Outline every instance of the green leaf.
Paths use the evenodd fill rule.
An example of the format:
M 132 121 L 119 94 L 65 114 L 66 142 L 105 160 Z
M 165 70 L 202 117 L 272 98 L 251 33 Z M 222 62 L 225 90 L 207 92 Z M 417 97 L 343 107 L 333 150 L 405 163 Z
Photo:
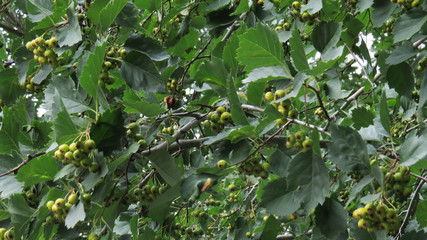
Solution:
M 85 90 L 88 94 L 96 99 L 98 98 L 98 90 L 99 92 L 98 86 L 99 76 L 102 69 L 102 65 L 104 61 L 104 56 L 107 45 L 107 42 L 105 42 L 101 45 L 96 46 L 94 52 L 90 54 L 84 67 L 81 75 L 79 79 L 80 84 Z
M 404 62 L 401 63 L 388 68 L 386 75 L 386 79 L 390 87 L 395 89 L 400 95 L 410 98 L 413 90 L 414 88 L 414 81 L 411 67 L 408 63 Z
M 26 231 L 25 231 L 29 224 L 32 216 L 35 210 L 29 207 L 25 199 L 22 194 L 15 194 L 10 197 L 8 207 L 7 209 L 11 216 L 11 223 L 13 224 L 14 228 L 15 235 L 15 239 L 20 239 L 21 237 Z
M 331 125 L 331 135 L 332 141 L 328 144 L 329 154 L 328 156 L 331 161 L 336 164 L 340 170 L 345 172 L 358 171 L 365 171 L 369 170 L 369 159 L 366 144 L 358 133 L 353 128 Z
M 213 87 L 212 84 L 217 85 L 221 87 L 226 87 L 229 76 L 228 72 L 222 60 L 214 57 L 211 61 L 206 61 L 200 64 L 200 65 L 196 74 L 196 77 L 199 83 L 207 83 Z
M 66 216 L 65 222 L 65 226 L 69 229 L 74 228 L 74 227 L 79 221 L 83 221 L 85 218 L 86 214 L 84 210 L 84 206 L 82 201 L 79 201 L 79 203 L 72 206 Z
M 323 4 L 322 1 L 318 0 L 316 1 L 309 1 L 305 6 L 304 4 L 301 8 L 301 12 L 303 12 L 307 11 L 311 15 L 318 12 L 322 9 Z
M 351 203 L 362 190 L 370 183 L 371 183 L 374 178 L 374 176 L 372 175 L 366 175 L 357 183 L 353 186 L 351 190 L 352 190 L 348 199 L 347 204 L 347 205 Z
M 230 15 L 239 15 L 245 12 L 248 12 L 250 9 L 249 5 L 248 0 L 241 0 L 236 10 Z
M 235 124 L 242 125 L 248 125 L 249 123 L 244 111 L 243 110 L 236 91 L 235 84 L 232 78 L 229 77 L 226 79 L 227 83 L 227 94 L 230 102 L 231 112 L 232 119 Z
M 128 113 L 141 113 L 146 116 L 151 117 L 156 116 L 164 112 L 166 112 L 166 109 L 159 104 L 152 104 L 142 100 L 135 91 L 128 87 L 127 87 L 124 93 L 123 101 L 123 105 L 126 107 L 124 111 Z
M 311 38 L 313 42 L 313 45 L 318 51 L 323 53 L 324 51 L 329 49 L 332 47 L 336 46 L 336 45 L 339 40 L 339 39 L 341 32 L 341 25 L 340 23 L 330 22 L 328 23 L 324 22 L 319 23 L 321 24 L 316 25 L 312 33 L 312 37 Z
M 165 83 L 158 71 L 157 68 L 152 61 L 150 57 L 143 53 L 135 51 L 131 51 L 125 57 L 121 67 L 121 76 L 129 86 L 133 89 L 137 91 L 152 92 L 163 92 L 165 88 Z
M 0 133 L 0 153 L 9 154 L 10 154 L 14 151 L 20 152 L 19 145 L 18 141 L 19 127 L 20 127 L 15 120 L 15 116 L 14 118 L 13 113 L 9 108 L 4 108 L 3 111 L 3 120 Z
M 339 238 L 342 234 L 347 232 L 347 221 L 348 213 L 340 203 L 332 199 L 327 198 L 323 205 L 316 208 L 315 213 L 315 218 L 316 226 L 318 226 L 322 234 L 328 239 L 343 239 Z
M 326 62 L 334 59 L 341 56 L 343 50 L 343 46 L 336 46 L 340 38 L 342 29 L 342 23 L 328 22 L 321 22 L 320 24 L 316 25 L 312 33 L 311 40 L 312 38 L 313 45 L 318 51 L 322 53 L 322 61 Z
M 427 200 L 423 200 L 425 201 L 420 201 L 417 206 L 415 215 L 418 223 L 419 223 L 421 228 L 423 228 L 427 227 Z
M 98 150 L 103 151 L 105 156 L 109 155 L 112 151 L 121 148 L 121 140 L 125 135 L 125 131 L 121 110 L 119 109 L 112 110 L 114 111 L 109 110 L 105 112 L 101 115 L 96 123 L 91 127 L 90 136 L 96 143 Z
M 139 11 L 132 2 L 128 1 L 121 11 L 115 19 L 115 22 L 122 27 L 127 28 L 135 27 L 138 23 Z
M 78 132 L 70 116 L 66 110 L 67 109 L 64 109 L 60 112 L 58 112 L 57 117 L 53 122 L 54 129 L 56 134 L 56 141 L 60 144 L 70 140 L 74 138 L 78 133 Z
M 245 83 L 253 82 L 261 80 L 264 82 L 271 81 L 269 80 L 284 79 L 282 78 L 288 79 L 292 78 L 282 67 L 276 66 L 272 66 L 274 67 L 263 67 L 257 68 L 251 71 L 248 75 L 242 82 Z
M 395 65 L 403 62 L 416 55 L 418 53 L 417 52 L 414 48 L 411 42 L 408 42 L 404 43 L 393 51 L 391 55 L 386 59 L 386 64 L 393 65 Z
M 291 51 L 290 51 L 294 66 L 300 71 L 303 71 L 311 69 L 310 68 L 307 61 L 306 56 L 304 49 L 304 46 L 301 39 L 300 34 L 295 24 L 294 25 L 292 29 L 292 36 L 289 41 Z
M 55 160 L 53 156 L 47 155 L 43 155 L 43 156 L 33 159 L 28 163 L 20 168 L 15 178 L 19 181 L 24 182 L 26 188 L 27 187 L 42 182 L 53 180 L 55 175 L 58 171 L 58 167 Z
M 373 4 L 373 0 L 359 0 L 357 3 L 356 7 L 359 12 L 362 12 L 369 8 Z
M 153 164 L 160 175 L 166 182 L 168 184 L 172 186 L 176 185 L 181 179 L 181 171 L 175 161 L 167 151 L 161 150 L 157 150 L 159 151 L 154 151 L 147 157 Z
M 67 10 L 68 22 L 65 26 L 58 28 L 55 35 L 57 39 L 58 43 L 60 47 L 67 46 L 72 46 L 82 40 L 82 36 L 80 27 L 79 22 L 71 7 L 73 4 Z
M 368 127 L 368 126 L 373 124 L 374 122 L 373 123 L 374 116 L 371 111 L 367 110 L 365 107 L 359 107 L 352 110 L 352 118 L 354 125 L 354 126 L 356 129 L 360 129 L 362 127 Z
M 279 40 L 276 32 L 266 25 L 259 23 L 255 29 L 250 29 L 244 34 L 239 37 L 239 47 L 237 50 L 237 58 L 242 65 L 246 65 L 245 70 L 248 72 L 256 68 L 263 67 L 276 66 L 280 66 L 286 72 L 289 77 L 291 76 L 289 69 L 284 60 L 284 53 L 283 48 Z
M 423 240 L 427 238 L 427 233 L 423 230 L 419 230 L 421 231 L 416 231 L 406 232 L 404 233 L 401 239 L 404 240 Z
M 43 20 L 46 17 L 52 14 L 53 14 L 52 7 L 52 2 L 49 0 L 27 0 L 29 1 L 25 1 L 26 5 L 26 8 L 28 12 L 29 18 L 34 22 L 39 22 Z
M 427 100 L 427 74 L 424 74 L 424 78 L 422 80 L 419 92 L 419 108 L 423 109 L 422 108 L 425 104 Z
M 324 162 L 320 157 L 313 153 L 304 153 L 300 152 L 290 162 L 288 166 L 288 172 L 287 176 L 288 182 L 288 189 L 297 190 L 293 192 L 294 201 L 300 202 L 301 204 L 307 212 L 311 212 L 319 203 L 322 204 L 329 192 L 329 181 L 328 170 Z
M 265 207 L 268 212 L 277 216 L 288 216 L 297 210 L 300 206 L 300 202 L 294 201 L 293 192 L 287 189 L 287 182 L 285 178 L 279 178 L 272 181 L 267 184 L 263 189 L 261 200 L 261 206 Z
M 248 101 L 249 104 L 257 106 L 261 106 L 262 103 L 264 98 L 264 92 L 259 90 L 261 89 L 265 89 L 266 83 L 262 82 L 252 82 L 248 84 L 247 93 L 246 93 Z
M 107 4 L 105 8 L 104 8 L 99 12 L 100 18 L 100 22 L 104 29 L 107 29 L 112 24 L 114 20 L 120 12 L 124 7 L 128 1 L 126 0 L 116 0 L 111 3 Z
M 427 13 L 424 11 L 420 9 L 412 9 L 404 14 L 398 18 L 394 25 L 392 34 L 394 38 L 394 43 L 400 42 L 401 41 L 410 39 L 415 33 L 419 32 L 421 28 L 427 20 Z
M 82 89 L 76 89 L 74 81 L 69 77 L 64 77 L 52 76 L 51 80 L 49 84 L 44 91 L 45 96 L 44 107 L 50 110 L 52 116 L 56 116 L 57 112 L 61 111 L 63 106 L 65 107 L 70 114 L 75 113 L 79 113 L 85 111 L 89 109 L 85 102 L 87 96 L 86 92 Z
M 50 122 L 42 122 L 38 120 L 35 120 L 31 121 L 31 126 L 33 126 L 34 133 L 32 139 L 34 143 L 34 148 L 39 149 L 45 146 L 51 139 L 50 135 L 52 132 L 52 123 Z
M 410 133 L 405 139 L 400 149 L 400 160 L 401 165 L 410 166 L 414 165 L 421 161 L 426 165 L 427 161 L 426 159 L 427 155 L 427 148 L 425 148 L 425 143 L 427 140 L 427 134 L 424 132 L 425 133 L 419 136 L 413 133 Z
M 24 93 L 23 89 L 19 87 L 18 80 L 17 82 L 18 77 L 14 69 L 4 69 L 6 70 L 0 71 L 0 97 L 4 102 L 6 104 L 10 104 L 14 103 L 16 99 Z
M 394 4 L 389 1 L 377 0 L 375 0 L 373 6 L 372 4 L 373 9 L 372 16 L 373 27 L 377 28 L 382 26 L 390 17 L 397 5 L 398 4 Z
M 229 67 L 231 72 L 234 76 L 237 72 L 239 67 L 238 62 L 236 58 L 237 50 L 239 46 L 239 41 L 238 34 L 241 32 L 235 32 L 225 43 L 225 44 L 222 50 L 222 58 L 225 64 Z M 241 5 L 242 3 L 244 1 L 241 1 Z
M 277 236 L 279 231 L 281 228 L 280 224 L 279 223 L 273 215 L 270 215 L 267 220 L 263 229 L 260 238 L 259 236 L 259 240 L 265 240 L 276 239 L 276 235 Z
M 128 160 L 131 155 L 138 151 L 139 147 L 140 146 L 136 143 L 133 143 L 126 149 L 122 152 L 118 158 L 110 163 L 109 164 L 109 171 L 112 172 L 120 165 L 124 163 L 127 159 Z
M 23 188 L 23 183 L 17 181 L 13 175 L 5 175 L 7 176 L 0 177 L 0 186 L 2 186 L 0 193 L 0 196 L 4 199 L 8 198 L 13 194 L 17 193 L 21 193 Z
M 290 157 L 280 148 L 278 148 L 271 156 L 269 160 L 270 166 L 271 171 L 281 177 L 286 177 L 288 169 L 289 162 L 291 161 Z
M 43 82 L 53 70 L 53 68 L 48 64 L 43 64 L 40 71 L 38 72 L 37 73 L 33 78 L 34 83 L 39 84 Z
M 89 8 L 86 12 L 86 16 L 95 24 L 99 24 L 100 22 L 100 17 L 101 17 L 100 13 L 103 8 L 108 5 L 110 1 L 108 0 L 97 0 L 92 3 L 91 4 Z
M 154 11 L 160 8 L 162 3 L 157 0 L 135 0 L 135 5 L 142 9 L 145 9 L 149 11 Z
M 387 133 L 390 135 L 391 124 L 390 120 L 390 116 L 388 107 L 387 102 L 387 98 L 385 93 L 384 91 L 381 97 L 380 102 L 381 103 L 377 104 L 377 112 L 379 112 L 379 115 L 381 124 Z
M 152 60 L 157 61 L 162 61 L 169 58 L 169 56 L 165 51 L 164 47 L 159 44 L 159 42 L 151 38 L 141 34 L 134 34 L 129 37 L 126 41 L 124 45 L 125 48 L 129 48 L 129 49 L 141 52 L 149 56 Z

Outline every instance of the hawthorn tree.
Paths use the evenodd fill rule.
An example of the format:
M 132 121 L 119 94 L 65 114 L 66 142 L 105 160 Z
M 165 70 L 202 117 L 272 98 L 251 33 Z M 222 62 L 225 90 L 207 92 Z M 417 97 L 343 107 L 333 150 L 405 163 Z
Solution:
M 425 169 L 427 165 L 427 79 L 426 75 L 427 3 L 422 0 L 279 1 L 274 0 L 95 0 L 24 0 L 18 1 L 2 0 L 0 23 L 0 93 L 1 115 L 0 150 L 0 239 L 329 239 L 427 239 L 427 194 Z

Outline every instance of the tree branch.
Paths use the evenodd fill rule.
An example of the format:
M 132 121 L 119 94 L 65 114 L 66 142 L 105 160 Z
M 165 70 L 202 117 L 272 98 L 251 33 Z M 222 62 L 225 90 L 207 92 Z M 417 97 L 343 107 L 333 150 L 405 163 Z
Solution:
M 396 240 L 400 239 L 402 235 L 411 214 L 411 211 L 414 206 L 415 199 L 416 199 L 419 192 L 425 181 L 420 181 L 412 197 L 407 209 L 405 217 L 403 221 L 395 238 Z
M 42 153 L 38 153 L 34 155 L 28 155 L 27 159 L 25 160 L 20 164 L 16 167 L 0 175 L 0 177 L 2 177 L 9 174 L 13 172 L 17 172 L 20 168 L 29 162 L 33 159 L 43 155 L 47 153 L 45 152 L 40 152 Z
M 10 33 L 14 34 L 20 37 L 24 37 L 25 34 L 22 32 L 13 28 L 13 27 L 6 25 L 2 23 L 0 23 L 0 28 L 2 28 L 6 31 Z

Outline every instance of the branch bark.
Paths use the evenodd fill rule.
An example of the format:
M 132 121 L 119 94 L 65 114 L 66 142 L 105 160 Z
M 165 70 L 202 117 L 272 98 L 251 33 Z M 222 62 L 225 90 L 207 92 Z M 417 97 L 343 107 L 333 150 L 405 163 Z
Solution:
M 2 177 L 12 173 L 12 172 L 16 172 L 23 166 L 29 162 L 33 159 L 43 155 L 47 153 L 45 152 L 40 152 L 42 153 L 38 153 L 34 155 L 28 155 L 28 158 L 25 160 L 20 164 L 16 167 L 0 175 L 0 177 Z

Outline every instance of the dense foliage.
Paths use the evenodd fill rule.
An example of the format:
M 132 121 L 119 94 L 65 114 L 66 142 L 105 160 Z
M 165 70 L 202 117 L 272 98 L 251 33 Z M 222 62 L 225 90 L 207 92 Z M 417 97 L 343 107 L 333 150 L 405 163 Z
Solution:
M 54 0 L 3 0 L 0 9 L 0 102 L 1 106 L 0 153 L 0 239 L 329 239 L 427 239 L 427 190 L 426 183 L 427 153 L 427 73 L 426 69 L 427 1 L 419 0 L 273 0 Z

